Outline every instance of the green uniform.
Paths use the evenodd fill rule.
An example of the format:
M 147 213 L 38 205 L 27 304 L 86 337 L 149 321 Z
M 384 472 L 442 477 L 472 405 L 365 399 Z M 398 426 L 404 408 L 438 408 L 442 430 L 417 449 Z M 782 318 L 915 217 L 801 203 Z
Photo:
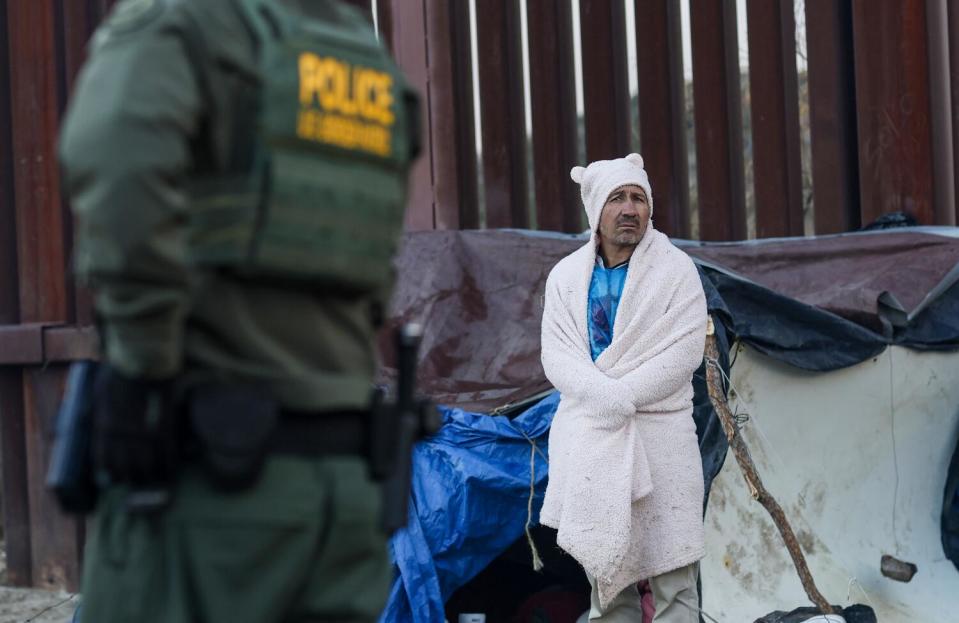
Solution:
M 359 409 L 368 405 L 374 366 L 374 337 L 390 286 L 340 296 L 278 280 L 256 279 L 229 270 L 199 269 L 191 257 L 191 187 L 214 143 L 237 135 L 235 106 L 244 101 L 239 76 L 258 72 L 257 41 L 235 0 L 122 0 L 94 38 L 63 126 L 60 149 L 67 188 L 76 217 L 75 269 L 94 291 L 104 356 L 112 366 L 131 377 L 240 383 L 267 387 L 283 408 L 302 412 Z M 233 495 L 215 492 L 196 471 L 187 468 L 175 486 L 173 507 L 155 517 L 131 515 L 123 511 L 119 486 L 107 491 L 91 527 L 83 578 L 84 620 L 96 623 L 119 621 L 374 621 L 385 601 L 390 572 L 385 537 L 377 527 L 381 499 L 362 458 L 298 458 L 274 456 L 253 488 Z M 297 2 L 286 2 L 367 38 L 371 30 L 357 11 L 320 0 Z M 198 67 L 194 32 L 200 27 L 206 47 L 202 52 L 214 74 L 214 92 Z
M 210 369 L 238 380 L 268 384 L 284 406 L 303 410 L 357 407 L 367 404 L 374 370 L 374 315 L 386 296 L 335 298 L 320 292 L 277 286 L 233 277 L 221 271 L 196 271 L 189 262 L 186 187 L 196 156 L 192 143 L 206 119 L 201 87 L 184 42 L 188 18 L 204 29 L 210 58 L 254 72 L 257 64 L 253 40 L 232 0 L 124 0 L 117 7 L 147 5 L 125 20 L 121 9 L 94 37 L 91 58 L 82 72 L 66 118 L 61 141 L 61 155 L 72 205 L 77 215 L 76 271 L 96 289 L 96 309 L 103 324 L 104 352 L 111 363 L 130 376 L 161 377 Z M 216 93 L 222 112 L 236 99 L 229 93 Z M 232 116 L 221 113 L 208 122 L 228 124 Z M 231 127 L 212 127 L 211 135 L 229 134 Z
M 82 623 L 181 623 L 364 622 L 376 621 L 385 603 L 391 575 L 385 537 L 377 520 L 380 498 L 377 487 L 366 477 L 366 466 L 358 460 L 332 459 L 310 461 L 280 457 L 269 460 L 255 489 L 241 494 L 225 494 L 212 489 L 203 474 L 187 469 L 177 490 L 172 508 L 154 518 L 124 512 L 124 489 L 117 487 L 107 492 L 88 531 L 82 583 Z

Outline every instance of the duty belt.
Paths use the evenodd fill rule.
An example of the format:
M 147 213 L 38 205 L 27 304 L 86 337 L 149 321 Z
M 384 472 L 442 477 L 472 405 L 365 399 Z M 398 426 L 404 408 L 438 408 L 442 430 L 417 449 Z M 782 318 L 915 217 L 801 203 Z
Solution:
M 368 411 L 345 411 L 316 413 L 300 411 L 281 410 L 279 421 L 268 445 L 270 453 L 299 455 L 312 457 L 330 455 L 341 455 L 368 456 L 370 444 L 370 415 Z

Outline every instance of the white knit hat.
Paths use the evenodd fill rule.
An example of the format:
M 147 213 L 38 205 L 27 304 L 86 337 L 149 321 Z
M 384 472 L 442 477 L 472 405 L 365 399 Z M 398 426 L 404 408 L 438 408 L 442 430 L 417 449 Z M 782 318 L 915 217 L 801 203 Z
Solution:
M 644 160 L 640 154 L 632 153 L 623 158 L 595 161 L 586 167 L 578 166 L 571 168 L 570 175 L 571 179 L 580 185 L 582 199 L 591 232 L 597 232 L 602 209 L 610 195 L 617 189 L 627 185 L 635 185 L 644 189 L 649 203 L 651 219 L 653 212 L 653 200 L 648 176 L 644 168 Z

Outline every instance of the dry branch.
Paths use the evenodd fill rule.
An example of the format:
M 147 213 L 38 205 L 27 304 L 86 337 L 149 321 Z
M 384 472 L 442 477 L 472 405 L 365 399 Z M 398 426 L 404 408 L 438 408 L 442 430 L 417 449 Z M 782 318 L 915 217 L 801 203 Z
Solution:
M 795 535 L 781 507 L 763 485 L 745 442 L 738 429 L 725 397 L 719 364 L 719 356 L 713 322 L 710 317 L 705 350 L 708 392 L 735 457 L 740 467 L 751 494 L 768 512 L 779 531 L 795 566 L 803 587 L 810 600 L 824 613 L 834 613 L 833 608 L 817 588 Z

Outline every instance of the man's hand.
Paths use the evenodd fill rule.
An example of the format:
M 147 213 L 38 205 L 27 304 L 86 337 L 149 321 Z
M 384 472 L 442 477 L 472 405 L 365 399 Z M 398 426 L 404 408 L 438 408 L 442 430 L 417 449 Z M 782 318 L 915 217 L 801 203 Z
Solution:
M 112 482 L 129 484 L 135 487 L 147 487 L 168 483 L 174 478 L 178 459 L 177 418 L 173 404 L 172 380 L 151 380 L 127 377 L 111 366 L 102 364 L 97 377 L 93 449 L 97 468 L 108 473 Z

